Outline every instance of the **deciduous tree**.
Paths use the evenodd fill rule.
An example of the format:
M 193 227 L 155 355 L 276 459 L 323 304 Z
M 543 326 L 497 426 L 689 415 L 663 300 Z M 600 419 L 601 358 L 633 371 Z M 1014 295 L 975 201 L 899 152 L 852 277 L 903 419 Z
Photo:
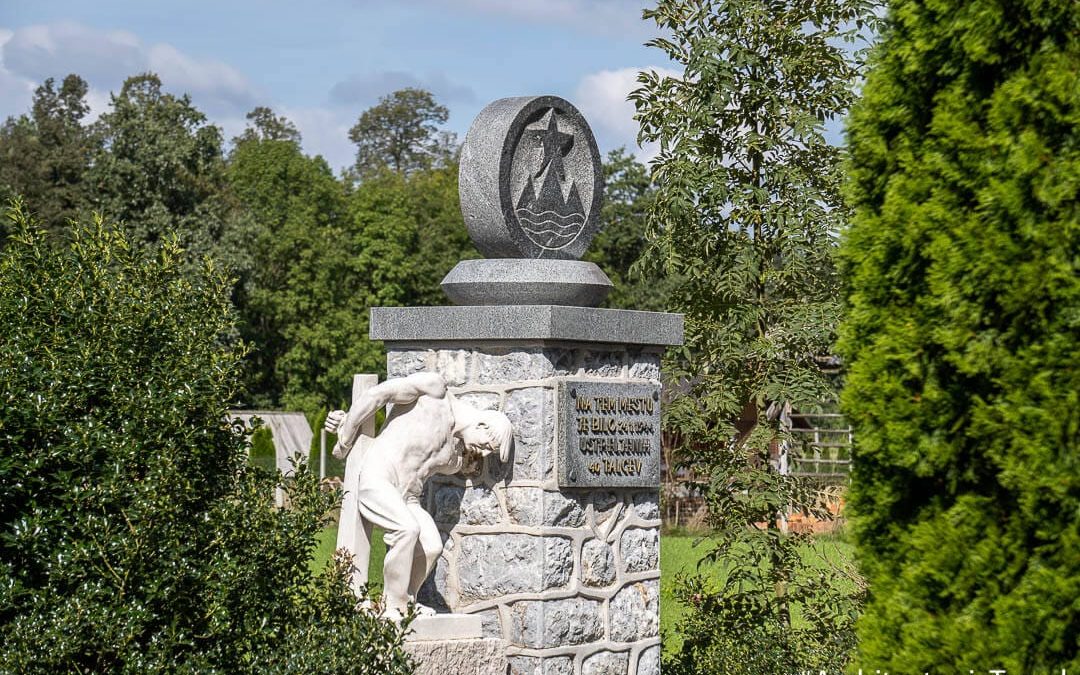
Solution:
M 178 97 L 164 92 L 161 80 L 155 74 L 147 73 L 127 78 L 119 93 L 111 96 L 111 109 L 100 117 L 93 127 L 104 143 L 94 157 L 87 178 L 96 209 L 126 226 L 136 244 L 152 246 L 171 233 L 176 233 L 185 249 L 194 260 L 207 253 L 234 268 L 244 269 L 243 229 L 249 225 L 225 191 L 223 146 L 221 129 L 207 122 L 205 115 L 196 109 L 187 95 Z
M 662 311 L 668 306 L 672 286 L 666 276 L 654 267 L 647 270 L 632 269 L 647 248 L 646 219 L 656 191 L 647 167 L 625 151 L 624 147 L 608 153 L 603 164 L 604 183 L 604 198 L 600 216 L 601 231 L 596 236 L 585 258 L 600 265 L 608 275 L 614 286 L 606 301 L 606 305 L 617 308 Z
M 246 245 L 250 259 L 249 269 L 239 278 L 234 296 L 239 313 L 241 334 L 252 347 L 246 361 L 244 403 L 252 407 L 277 407 L 283 404 L 287 391 L 297 392 L 281 362 L 290 351 L 298 348 L 311 327 L 324 321 L 339 301 L 337 291 L 356 286 L 353 278 L 344 278 L 347 262 L 344 188 L 321 157 L 306 157 L 299 146 L 300 136 L 291 122 L 266 108 L 257 108 L 248 115 L 251 125 L 242 133 L 230 155 L 226 174 L 230 189 L 254 221 Z M 338 401 L 313 401 L 302 409 L 311 412 Z
M 677 672 L 773 673 L 836 668 L 843 665 L 853 642 L 851 623 L 858 605 L 847 588 L 819 575 L 800 554 L 800 538 L 782 535 L 775 522 L 782 509 L 812 506 L 805 485 L 770 468 L 770 445 L 784 439 L 776 411 L 784 404 L 811 411 L 835 395 L 817 360 L 829 353 L 839 315 L 837 278 L 832 261 L 836 234 L 848 214 L 839 191 L 839 149 L 825 142 L 822 123 L 845 113 L 854 98 L 860 63 L 844 42 L 854 40 L 865 22 L 873 19 L 873 4 L 867 0 L 662 0 L 644 16 L 655 21 L 663 36 L 649 42 L 682 68 L 680 75 L 645 72 L 634 95 L 643 140 L 660 143 L 652 174 L 657 186 L 649 216 L 652 243 L 646 261 L 676 280 L 671 307 L 686 314 L 686 347 L 668 366 L 680 394 L 669 407 L 668 424 L 681 436 L 683 458 L 703 477 L 715 533 L 709 558 L 723 562 L 728 574 L 718 586 L 697 577 L 684 586 L 682 597 L 696 609 L 682 627 L 687 642 L 669 664 Z M 811 621 L 801 626 L 790 620 L 797 605 Z
M 234 147 L 246 141 L 287 141 L 299 144 L 301 140 L 301 134 L 293 123 L 285 117 L 275 114 L 271 108 L 264 106 L 258 106 L 248 113 L 245 118 L 250 122 L 241 135 L 233 139 Z
M 357 122 L 349 131 L 349 139 L 358 146 L 355 172 L 362 177 L 385 167 L 402 174 L 439 165 L 451 157 L 455 151 L 455 141 L 452 134 L 439 132 L 438 125 L 444 124 L 448 118 L 448 108 L 436 102 L 431 92 L 414 88 L 406 88 L 381 97 L 376 105 L 362 113 Z
M 20 195 L 35 214 L 40 224 L 55 233 L 66 232 L 69 219 L 75 218 L 87 205 L 87 184 L 84 178 L 98 142 L 82 122 L 89 110 L 85 99 L 88 89 L 86 82 L 75 74 L 66 76 L 58 89 L 51 77 L 36 89 L 30 114 L 9 118 L 0 129 L 0 199 L 6 200 Z

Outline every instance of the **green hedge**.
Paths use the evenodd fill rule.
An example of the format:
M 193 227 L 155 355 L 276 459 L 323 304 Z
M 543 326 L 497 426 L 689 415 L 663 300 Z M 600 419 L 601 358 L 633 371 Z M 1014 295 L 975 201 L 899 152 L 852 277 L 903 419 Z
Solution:
M 17 206 L 8 215 L 12 229 L 0 263 L 0 672 L 200 672 L 409 673 L 399 628 L 356 610 L 340 563 L 313 577 L 307 565 L 336 496 L 320 494 L 315 477 L 303 471 L 289 483 L 291 510 L 273 508 L 273 489 L 280 476 L 247 466 L 244 430 L 223 423 L 239 374 L 239 354 L 226 340 L 231 331 L 228 281 L 209 266 L 193 276 L 175 245 L 166 242 L 153 256 L 136 252 L 119 231 L 101 224 L 73 229 L 69 248 L 51 249 Z
M 1080 363 L 1080 4 L 1073 0 L 955 0 L 930 3 L 895 0 L 861 102 L 850 118 L 850 197 L 858 212 L 842 246 L 848 310 L 839 348 L 848 365 L 844 407 L 855 426 L 856 451 L 850 505 L 862 568 L 869 576 L 872 595 L 860 624 L 859 668 L 895 672 L 1037 672 L 1080 671 Z

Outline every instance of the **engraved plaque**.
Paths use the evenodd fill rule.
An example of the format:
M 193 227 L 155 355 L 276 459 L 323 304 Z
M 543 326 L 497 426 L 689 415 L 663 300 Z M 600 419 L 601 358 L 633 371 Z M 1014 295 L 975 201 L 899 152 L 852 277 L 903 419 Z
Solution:
M 566 379 L 559 382 L 557 393 L 558 426 L 559 430 L 558 479 L 560 487 L 658 487 L 660 478 L 660 388 L 658 384 Z

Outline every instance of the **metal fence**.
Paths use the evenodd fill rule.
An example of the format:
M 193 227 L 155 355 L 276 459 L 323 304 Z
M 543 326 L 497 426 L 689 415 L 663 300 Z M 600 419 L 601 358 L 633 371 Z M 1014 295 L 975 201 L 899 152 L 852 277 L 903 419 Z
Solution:
M 843 493 L 849 479 L 852 463 L 851 452 L 853 441 L 853 431 L 842 413 L 785 413 L 784 427 L 789 434 L 788 441 L 774 445 L 770 462 L 782 473 L 794 475 L 812 480 L 818 487 L 821 502 L 818 506 L 832 515 L 827 519 L 820 519 L 796 512 L 781 514 L 778 521 L 785 530 L 823 532 L 834 531 L 843 524 Z M 664 482 L 661 488 L 662 521 L 666 528 L 702 529 L 707 527 L 707 509 L 704 498 L 694 492 L 696 477 L 684 471 L 670 471 L 668 461 L 671 457 L 671 448 L 666 447 L 664 455 L 665 463 Z
M 815 478 L 826 484 L 846 484 L 851 470 L 851 449 L 853 441 L 853 431 L 841 413 L 791 413 L 790 418 L 792 424 L 790 430 L 793 442 L 789 450 L 790 474 Z

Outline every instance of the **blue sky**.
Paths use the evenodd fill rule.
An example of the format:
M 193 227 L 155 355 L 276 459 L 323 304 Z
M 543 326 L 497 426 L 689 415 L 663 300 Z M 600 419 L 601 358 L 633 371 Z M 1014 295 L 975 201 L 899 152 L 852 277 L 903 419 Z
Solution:
M 256 105 L 268 105 L 293 120 L 303 133 L 305 150 L 325 156 L 336 169 L 351 163 L 355 150 L 345 134 L 361 112 L 389 92 L 407 85 L 428 88 L 451 110 L 447 128 L 463 136 L 476 113 L 490 100 L 512 95 L 553 94 L 567 98 L 583 111 L 596 133 L 602 152 L 625 144 L 646 157 L 636 146 L 632 106 L 624 101 L 639 70 L 669 66 L 660 51 L 642 46 L 656 28 L 640 19 L 642 3 L 636 0 L 277 0 L 0 0 L 0 119 L 27 111 L 34 88 L 44 79 L 77 72 L 90 83 L 93 116 L 107 109 L 109 97 L 127 76 L 148 70 L 158 73 L 169 91 L 190 94 L 196 106 L 231 137 L 244 128 L 244 114 Z

